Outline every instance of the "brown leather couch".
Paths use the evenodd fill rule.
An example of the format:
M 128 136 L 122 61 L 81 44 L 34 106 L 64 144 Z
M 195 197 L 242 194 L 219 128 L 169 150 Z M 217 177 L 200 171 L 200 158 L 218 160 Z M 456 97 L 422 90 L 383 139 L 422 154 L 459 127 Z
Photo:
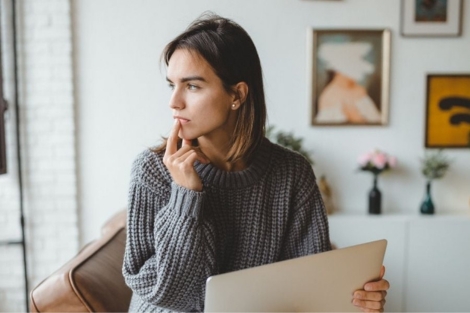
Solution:
M 30 308 L 32 312 L 127 312 L 132 292 L 125 284 L 121 271 L 125 246 L 126 234 L 126 211 L 121 211 L 110 219 L 102 228 L 101 237 L 85 246 L 77 255 L 33 289 L 30 295 Z

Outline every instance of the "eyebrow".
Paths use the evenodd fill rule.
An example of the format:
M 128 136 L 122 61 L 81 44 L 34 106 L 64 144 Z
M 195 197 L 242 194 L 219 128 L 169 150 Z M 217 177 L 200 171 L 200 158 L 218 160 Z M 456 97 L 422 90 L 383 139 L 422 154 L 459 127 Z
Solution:
M 184 83 L 185 82 L 192 81 L 196 80 L 206 82 L 206 81 L 203 77 L 199 76 L 188 76 L 190 77 L 185 77 L 180 79 L 180 82 Z M 166 79 L 168 82 L 172 82 L 167 76 Z

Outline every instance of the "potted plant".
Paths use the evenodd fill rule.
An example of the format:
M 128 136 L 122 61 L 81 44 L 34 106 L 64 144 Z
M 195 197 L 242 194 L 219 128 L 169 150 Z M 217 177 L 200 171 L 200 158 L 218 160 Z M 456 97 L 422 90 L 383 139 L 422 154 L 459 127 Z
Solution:
M 302 147 L 303 138 L 295 137 L 292 132 L 279 131 L 275 131 L 275 126 L 269 126 L 266 131 L 266 135 L 271 141 L 276 143 L 287 148 L 297 152 L 304 156 L 313 167 L 314 162 L 310 155 L 311 154 Z
M 434 214 L 435 210 L 431 195 L 431 185 L 433 180 L 442 178 L 446 173 L 449 167 L 451 162 L 447 156 L 445 156 L 442 149 L 435 152 L 426 151 L 424 158 L 421 159 L 421 173 L 425 176 L 426 180 L 426 192 L 425 197 L 420 207 L 420 212 L 423 214 Z

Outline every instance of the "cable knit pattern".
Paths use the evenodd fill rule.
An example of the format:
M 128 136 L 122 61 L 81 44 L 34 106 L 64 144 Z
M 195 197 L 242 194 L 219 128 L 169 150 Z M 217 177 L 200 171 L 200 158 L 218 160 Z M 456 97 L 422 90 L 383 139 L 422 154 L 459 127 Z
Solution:
M 123 273 L 126 283 L 134 291 L 129 311 L 134 312 L 204 311 L 205 283 L 209 276 L 261 265 L 330 250 L 328 226 L 326 214 L 311 166 L 301 155 L 274 144 L 265 139 L 256 151 L 253 161 L 247 169 L 237 172 L 225 172 L 209 164 L 196 163 L 195 168 L 203 182 L 204 189 L 201 193 L 187 189 L 174 183 L 162 160 L 162 155 L 147 150 L 140 154 L 133 164 L 129 196 L 127 239 L 123 267 Z

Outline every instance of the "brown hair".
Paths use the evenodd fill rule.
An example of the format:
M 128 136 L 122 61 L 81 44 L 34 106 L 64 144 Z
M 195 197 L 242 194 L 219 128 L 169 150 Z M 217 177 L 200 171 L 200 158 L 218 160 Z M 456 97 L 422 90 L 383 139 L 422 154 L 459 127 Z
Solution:
M 229 144 L 230 148 L 226 161 L 233 162 L 242 159 L 249 163 L 253 152 L 261 142 L 265 134 L 266 110 L 261 63 L 255 46 L 249 35 L 240 25 L 229 19 L 210 13 L 206 13 L 189 25 L 189 27 L 166 46 L 162 54 L 162 58 L 167 66 L 174 52 L 178 49 L 186 49 L 197 53 L 208 62 L 216 74 L 221 80 L 226 91 L 233 94 L 232 86 L 244 81 L 248 86 L 248 93 L 245 101 L 238 110 L 234 133 Z M 156 151 L 161 152 L 165 150 L 166 140 Z

